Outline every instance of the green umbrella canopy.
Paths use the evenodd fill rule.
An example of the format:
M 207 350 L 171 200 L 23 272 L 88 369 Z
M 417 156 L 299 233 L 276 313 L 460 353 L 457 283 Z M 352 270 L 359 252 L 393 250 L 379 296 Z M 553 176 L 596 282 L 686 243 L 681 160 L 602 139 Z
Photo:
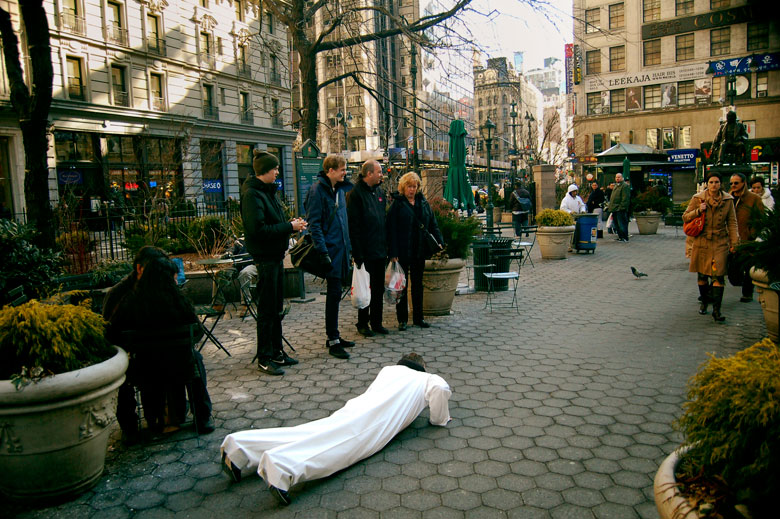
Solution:
M 630 161 L 628 157 L 626 156 L 623 161 L 623 168 L 622 172 L 624 179 L 629 180 L 630 180 Z
M 451 203 L 457 209 L 462 209 L 475 208 L 474 200 L 465 164 L 466 154 L 465 137 L 467 134 L 463 120 L 458 119 L 451 122 L 449 132 L 449 161 L 447 182 L 444 192 L 444 198 Z

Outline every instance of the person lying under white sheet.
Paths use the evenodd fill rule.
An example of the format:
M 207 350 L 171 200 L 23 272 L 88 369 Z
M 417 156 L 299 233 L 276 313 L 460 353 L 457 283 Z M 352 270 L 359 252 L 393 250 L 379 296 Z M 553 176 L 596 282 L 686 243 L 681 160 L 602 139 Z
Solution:
M 384 367 L 364 393 L 348 401 L 345 406 L 326 418 L 292 427 L 240 431 L 226 436 L 221 446 L 223 470 L 236 482 L 255 471 L 270 485 L 270 491 L 279 502 L 287 506 L 291 501 L 288 491 L 294 484 L 328 476 L 378 452 L 417 417 L 426 406 L 430 407 L 430 424 L 444 426 L 450 421 L 448 401 L 452 391 L 441 376 L 426 373 L 423 358 L 414 352 L 403 356 L 397 365 Z

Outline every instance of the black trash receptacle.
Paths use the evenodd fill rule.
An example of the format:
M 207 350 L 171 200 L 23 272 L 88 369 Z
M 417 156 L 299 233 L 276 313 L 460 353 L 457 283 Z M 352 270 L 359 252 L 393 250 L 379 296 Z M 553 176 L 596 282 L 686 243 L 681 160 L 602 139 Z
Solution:
M 512 238 L 494 237 L 477 239 L 473 243 L 475 291 L 488 291 L 488 282 L 483 273 L 498 272 L 504 272 L 508 271 L 510 262 L 509 258 L 500 256 L 509 253 L 509 249 L 511 248 Z M 508 288 L 508 280 L 504 279 L 493 280 L 493 291 L 506 291 Z

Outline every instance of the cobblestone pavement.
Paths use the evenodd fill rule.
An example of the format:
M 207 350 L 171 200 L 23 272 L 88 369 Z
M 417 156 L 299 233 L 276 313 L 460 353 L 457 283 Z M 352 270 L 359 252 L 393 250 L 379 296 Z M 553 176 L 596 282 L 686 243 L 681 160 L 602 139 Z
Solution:
M 319 285 L 309 284 L 316 301 L 294 306 L 284 322 L 285 335 L 292 341 L 301 362 L 281 378 L 259 374 L 252 364 L 255 336 L 254 322 L 234 319 L 219 324 L 217 333 L 232 353 L 231 358 L 208 345 L 204 350 L 217 431 L 199 438 L 182 431 L 161 443 L 125 447 L 114 432 L 104 475 L 96 487 L 64 505 L 37 510 L 22 510 L 21 517 L 121 518 L 125 517 L 422 518 L 614 518 L 657 518 L 651 483 L 660 461 L 681 442 L 671 423 L 680 413 L 686 381 L 711 352 L 727 355 L 766 336 L 759 303 L 740 304 L 738 288 L 728 287 L 724 303 L 725 324 L 697 314 L 695 276 L 687 271 L 683 235 L 662 228 L 656 236 L 634 236 L 629 245 L 602 238 L 594 255 L 570 255 L 566 261 L 542 261 L 535 250 L 535 268 L 523 267 L 520 278 L 520 313 L 484 311 L 484 292 L 456 297 L 452 316 L 431 318 L 432 328 L 396 332 L 393 312 L 386 312 L 385 325 L 392 328 L 391 335 L 359 340 L 354 327 L 356 312 L 346 300 L 341 307 L 342 335 L 359 341 L 349 362 L 331 358 L 324 349 L 324 301 Z M 413 349 L 425 357 L 430 371 L 442 375 L 452 387 L 451 422 L 446 428 L 429 426 L 426 411 L 382 451 L 335 475 L 294 488 L 292 506 L 279 508 L 260 479 L 252 476 L 232 485 L 219 468 L 219 445 L 226 434 L 243 429 L 290 426 L 326 416 L 363 391 L 379 370 Z M 632 264 L 649 276 L 638 280 L 630 274 Z

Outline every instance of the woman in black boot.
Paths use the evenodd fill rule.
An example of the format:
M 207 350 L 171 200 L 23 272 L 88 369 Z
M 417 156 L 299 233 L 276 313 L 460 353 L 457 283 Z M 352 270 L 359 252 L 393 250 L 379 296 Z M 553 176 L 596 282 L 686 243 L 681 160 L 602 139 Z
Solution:
M 727 257 L 729 250 L 733 251 L 739 240 L 732 195 L 721 190 L 721 178 L 717 173 L 708 172 L 706 177 L 707 189 L 693 196 L 683 216 L 683 221 L 687 222 L 705 213 L 705 224 L 701 233 L 693 238 L 689 271 L 698 273 L 697 280 L 701 301 L 699 313 L 706 314 L 708 303 L 712 303 L 712 310 L 713 319 L 719 322 L 725 320 L 721 313 L 721 304 L 723 296 Z M 710 276 L 713 280 L 710 287 Z

